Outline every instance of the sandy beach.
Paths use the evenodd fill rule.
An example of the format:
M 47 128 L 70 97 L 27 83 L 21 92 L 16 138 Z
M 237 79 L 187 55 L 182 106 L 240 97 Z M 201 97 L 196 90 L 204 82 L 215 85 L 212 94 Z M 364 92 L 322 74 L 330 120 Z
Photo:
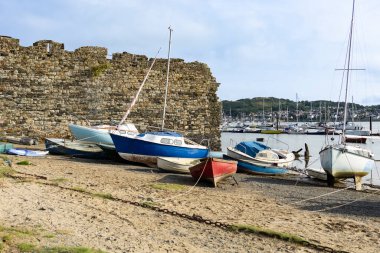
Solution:
M 338 251 L 357 252 L 378 252 L 380 239 L 380 192 L 375 190 L 359 192 L 342 187 L 328 188 L 324 183 L 302 179 L 295 174 L 278 178 L 236 174 L 237 186 L 234 180 L 228 179 L 215 189 L 206 183 L 200 183 L 194 187 L 194 182 L 190 175 L 179 175 L 161 172 L 156 169 L 104 160 L 98 161 L 50 155 L 42 158 L 30 158 L 2 155 L 3 160 L 10 159 L 15 173 L 0 178 L 0 234 L 4 239 L 7 232 L 12 235 L 2 243 L 3 252 L 20 252 L 19 243 L 29 244 L 36 248 L 49 247 L 82 247 L 101 250 L 101 252 L 319 252 L 318 249 L 261 234 L 230 231 L 175 215 L 153 210 L 149 207 L 154 206 L 192 216 L 194 215 L 232 225 L 250 225 L 300 237 L 314 244 L 328 247 Z M 21 229 L 33 232 L 19 236 L 11 233 Z M 17 165 L 17 161 L 29 161 L 32 165 Z M 133 205 L 129 202 L 146 203 L 146 207 Z

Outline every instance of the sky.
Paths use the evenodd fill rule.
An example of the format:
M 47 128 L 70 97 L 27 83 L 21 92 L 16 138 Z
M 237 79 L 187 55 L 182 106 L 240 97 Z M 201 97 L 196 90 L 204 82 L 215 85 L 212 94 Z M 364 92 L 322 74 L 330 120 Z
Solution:
M 49 39 L 63 43 L 66 50 L 72 51 L 83 46 L 96 46 L 107 47 L 109 55 L 119 52 L 126 52 L 154 57 L 158 49 L 162 48 L 159 58 L 167 58 L 169 33 L 168 26 L 173 28 L 170 57 L 183 59 L 187 62 L 199 61 L 207 64 L 220 86 L 217 93 L 221 100 L 232 100 L 257 97 L 272 97 L 289 99 L 295 101 L 297 93 L 298 100 L 325 100 L 340 101 L 344 99 L 341 90 L 342 71 L 334 70 L 344 67 L 349 31 L 352 7 L 352 0 L 174 0 L 0 0 L 0 34 L 20 39 L 21 46 L 30 46 L 38 40 Z M 353 44 L 352 67 L 366 69 L 352 72 L 348 95 L 350 101 L 365 105 L 380 104 L 380 0 L 356 0 Z

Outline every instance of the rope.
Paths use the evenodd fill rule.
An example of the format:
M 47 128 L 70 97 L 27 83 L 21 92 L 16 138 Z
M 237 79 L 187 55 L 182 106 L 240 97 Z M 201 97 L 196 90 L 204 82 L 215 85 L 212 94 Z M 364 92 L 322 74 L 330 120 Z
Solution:
M 197 180 L 193 186 L 191 186 L 189 190 L 185 192 L 178 194 L 168 198 L 160 199 L 154 201 L 163 203 L 162 202 L 174 199 L 180 196 L 189 194 L 196 186 L 199 182 L 203 175 L 207 165 L 208 161 L 213 158 L 207 157 L 206 160 L 205 164 L 203 168 L 202 172 Z
M 347 187 L 342 189 L 341 189 L 331 192 L 324 194 L 314 197 L 313 197 L 306 199 L 294 202 L 292 203 L 295 204 L 296 204 L 304 202 L 311 200 L 320 198 L 326 196 L 336 193 L 341 191 L 346 190 L 350 188 L 353 188 L 351 187 Z
M 380 191 L 380 189 L 378 190 L 376 190 L 370 194 L 365 196 L 361 198 L 356 199 L 347 203 L 332 207 L 322 209 L 311 211 L 312 212 L 321 212 L 330 210 L 338 208 L 354 203 L 358 201 L 366 198 L 374 194 L 376 193 L 374 192 Z

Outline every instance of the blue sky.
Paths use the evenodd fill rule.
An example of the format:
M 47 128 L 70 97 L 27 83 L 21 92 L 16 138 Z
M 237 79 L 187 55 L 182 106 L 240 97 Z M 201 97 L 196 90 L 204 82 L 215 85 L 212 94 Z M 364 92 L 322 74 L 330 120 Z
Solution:
M 171 57 L 181 58 L 188 62 L 199 61 L 208 64 L 213 74 L 221 85 L 217 93 L 222 100 L 232 100 L 262 96 L 271 96 L 295 100 L 297 92 L 300 100 L 315 100 L 322 99 L 338 101 L 342 73 L 333 69 L 343 67 L 349 28 L 352 0 L 236 0 L 109 0 L 0 0 L 0 34 L 19 38 L 22 46 L 30 46 L 34 42 L 45 38 L 64 43 L 66 50 L 73 50 L 82 46 L 100 46 L 108 48 L 108 53 L 123 52 L 143 54 L 153 58 L 158 48 L 162 47 L 159 57 L 166 58 L 169 32 L 167 28 L 170 24 L 173 28 Z M 380 28 L 380 0 L 356 0 L 356 11 L 353 67 L 365 68 L 365 71 L 355 71 L 350 88 L 349 98 L 354 97 L 355 102 L 363 104 L 380 104 Z

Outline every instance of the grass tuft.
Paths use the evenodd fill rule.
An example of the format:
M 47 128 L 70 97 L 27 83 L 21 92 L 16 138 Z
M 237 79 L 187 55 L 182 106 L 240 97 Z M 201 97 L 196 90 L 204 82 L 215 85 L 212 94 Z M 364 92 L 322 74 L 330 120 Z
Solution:
M 69 189 L 71 189 L 71 190 L 83 193 L 91 193 L 86 190 L 80 187 L 74 187 Z
M 171 190 L 173 191 L 182 190 L 186 188 L 186 186 L 177 184 L 161 183 L 157 183 L 155 184 L 151 184 L 150 186 L 155 189 L 164 190 Z
M 15 173 L 15 170 L 11 169 L 13 168 L 7 167 L 0 167 L 0 178 L 2 177 L 6 177 L 11 175 Z
M 143 207 L 154 207 L 159 206 L 159 204 L 152 201 L 146 201 L 141 203 Z
M 37 252 L 42 253 L 107 253 L 105 252 L 100 250 L 83 247 L 46 247 L 41 249 Z
M 17 247 L 20 251 L 21 252 L 36 252 L 36 246 L 32 244 L 28 243 L 21 243 L 17 245 Z
M 114 200 L 115 198 L 111 195 L 113 194 L 107 193 L 94 193 L 93 196 L 102 198 L 107 199 Z
M 63 182 L 67 182 L 69 180 L 65 178 L 55 178 L 57 179 L 52 179 L 51 181 L 56 184 L 63 183 Z
M 274 238 L 277 238 L 282 240 L 291 242 L 302 245 L 308 243 L 308 241 L 303 238 L 296 235 L 280 232 L 269 229 L 248 225 L 232 225 L 230 230 L 241 232 L 251 233 L 263 235 Z
M 25 160 L 18 162 L 15 164 L 20 165 L 31 165 L 33 164 L 29 161 Z
M 50 239 L 55 237 L 55 235 L 50 233 L 48 234 L 43 235 L 44 238 L 46 238 Z
M 9 243 L 11 240 L 12 239 L 12 235 L 6 234 L 7 235 L 3 235 L 2 238 L 2 242 L 7 243 Z

